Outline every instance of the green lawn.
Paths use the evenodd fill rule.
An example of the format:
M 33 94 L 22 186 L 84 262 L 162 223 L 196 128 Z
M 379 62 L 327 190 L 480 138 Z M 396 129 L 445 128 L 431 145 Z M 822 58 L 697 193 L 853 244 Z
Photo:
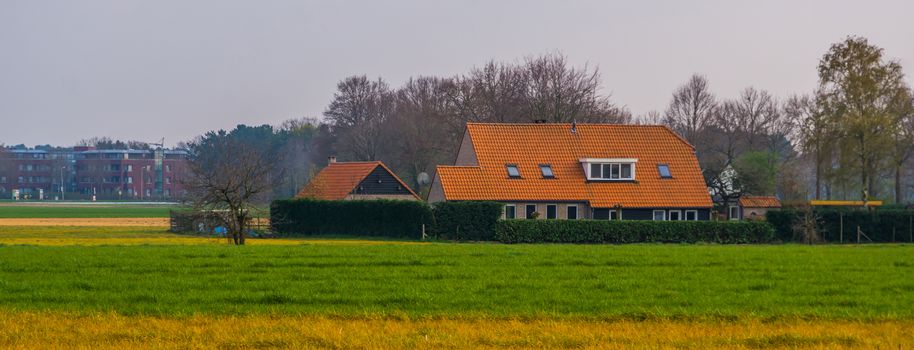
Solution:
M 0 308 L 13 310 L 114 311 L 129 314 L 163 315 L 276 313 L 334 315 L 536 317 L 540 316 L 614 318 L 671 317 L 702 318 L 757 317 L 768 318 L 817 317 L 841 319 L 914 319 L 914 245 L 819 246 L 611 245 L 391 244 L 383 245 L 326 244 L 275 246 L 0 246 Z
M 169 211 L 176 207 L 160 205 L 133 205 L 129 204 L 115 205 L 77 205 L 69 206 L 48 205 L 44 206 L 40 205 L 0 205 L 0 218 L 123 218 L 127 217 L 136 218 L 169 217 Z

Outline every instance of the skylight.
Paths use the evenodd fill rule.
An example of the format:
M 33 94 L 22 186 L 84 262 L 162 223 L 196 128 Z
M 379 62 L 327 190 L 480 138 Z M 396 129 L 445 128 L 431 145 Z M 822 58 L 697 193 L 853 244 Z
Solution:
M 554 174 L 550 164 L 541 164 L 540 167 L 541 172 L 543 177 L 546 178 L 554 178 Z
M 509 177 L 515 178 L 519 178 L 520 176 L 519 170 L 517 165 L 513 164 L 506 164 L 506 167 Z
M 660 175 L 661 178 L 672 178 L 669 168 L 670 167 L 666 164 L 658 164 L 658 171 Z

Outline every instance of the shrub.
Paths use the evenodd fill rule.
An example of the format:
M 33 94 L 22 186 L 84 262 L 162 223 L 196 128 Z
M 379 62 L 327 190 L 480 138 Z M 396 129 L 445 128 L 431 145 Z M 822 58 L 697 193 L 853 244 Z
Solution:
M 331 201 L 308 199 L 276 200 L 271 204 L 270 213 L 272 231 L 279 236 L 320 235 L 347 235 L 393 237 L 421 239 L 423 225 L 431 226 L 433 219 L 431 208 L 423 202 L 399 200 L 369 200 Z
M 502 214 L 503 204 L 494 202 L 465 201 L 467 202 L 439 202 L 434 205 L 435 231 L 439 238 L 457 240 L 490 241 L 495 239 L 496 225 Z
M 767 243 L 775 241 L 774 231 L 770 225 L 764 222 L 667 221 L 614 221 L 592 220 L 503 220 L 498 222 L 495 239 L 504 243 L 638 243 L 646 242 L 685 243 L 707 242 L 718 243 Z
M 880 208 L 869 211 L 856 209 L 842 208 L 830 209 L 815 209 L 814 211 L 822 238 L 828 242 L 841 242 L 843 237 L 843 242 L 856 242 L 856 231 L 858 226 L 873 242 L 909 242 L 914 241 L 914 211 L 894 208 Z M 795 237 L 795 228 L 808 209 L 784 209 L 775 211 L 769 211 L 766 215 L 767 219 L 775 229 L 778 237 Z

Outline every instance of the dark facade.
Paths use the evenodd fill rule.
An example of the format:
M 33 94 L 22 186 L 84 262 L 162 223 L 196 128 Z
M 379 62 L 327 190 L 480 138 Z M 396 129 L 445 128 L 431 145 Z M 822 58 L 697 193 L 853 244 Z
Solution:
M 408 196 L 412 193 L 407 189 L 389 172 L 383 167 L 378 166 L 367 176 L 363 179 L 355 189 L 350 193 L 354 195 L 401 195 Z

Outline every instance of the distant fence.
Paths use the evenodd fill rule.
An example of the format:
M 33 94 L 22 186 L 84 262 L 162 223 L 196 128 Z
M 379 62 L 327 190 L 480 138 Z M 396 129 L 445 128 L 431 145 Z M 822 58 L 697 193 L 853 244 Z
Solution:
M 775 229 L 779 238 L 785 241 L 802 241 L 805 228 L 814 227 L 819 240 L 832 243 L 880 242 L 884 243 L 899 242 L 914 243 L 914 210 L 906 209 L 814 209 L 810 212 L 808 208 L 770 211 L 766 214 L 767 220 Z
M 220 215 L 211 211 L 176 211 L 172 210 L 170 213 L 170 231 L 177 233 L 213 233 L 217 227 L 227 225 Z M 264 233 L 270 231 L 270 223 L 268 218 L 253 218 L 248 228 L 256 232 Z

